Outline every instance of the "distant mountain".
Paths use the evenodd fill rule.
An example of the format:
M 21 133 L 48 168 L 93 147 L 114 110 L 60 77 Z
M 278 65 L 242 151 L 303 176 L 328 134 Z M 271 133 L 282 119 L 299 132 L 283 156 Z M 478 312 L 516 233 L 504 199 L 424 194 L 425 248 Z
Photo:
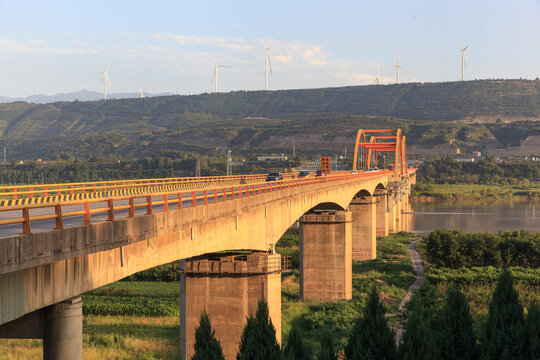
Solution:
M 32 103 L 43 104 L 58 102 L 73 101 L 94 101 L 103 99 L 103 93 L 95 92 L 84 89 L 77 92 L 69 93 L 61 93 L 53 95 L 36 94 L 25 97 L 9 98 L 11 97 L 0 96 L 0 103 L 18 102 L 19 101 Z M 113 93 L 106 95 L 110 99 L 117 99 L 140 98 L 140 93 L 132 92 L 134 93 Z M 158 94 L 144 93 L 145 97 L 166 96 L 173 95 L 170 93 L 162 93 Z
M 519 146 L 526 141 L 533 143 L 540 132 L 540 81 L 520 80 L 482 80 L 475 81 L 436 83 L 417 83 L 271 91 L 242 91 L 184 96 L 161 96 L 115 100 L 106 100 L 92 101 L 81 100 L 88 91 L 79 92 L 79 101 L 66 101 L 43 104 L 16 102 L 0 105 L 0 133 L 12 156 L 20 158 L 48 158 L 59 153 L 68 153 L 84 157 L 117 153 L 127 156 L 144 156 L 163 149 L 197 149 L 203 151 L 219 148 L 232 148 L 258 151 L 264 149 L 280 153 L 296 144 L 296 149 L 311 151 L 351 148 L 351 142 L 359 128 L 402 128 L 410 147 L 423 147 L 417 152 L 442 152 L 436 145 L 445 146 L 445 151 L 499 149 Z M 526 150 L 536 154 L 540 154 L 540 146 L 537 150 Z

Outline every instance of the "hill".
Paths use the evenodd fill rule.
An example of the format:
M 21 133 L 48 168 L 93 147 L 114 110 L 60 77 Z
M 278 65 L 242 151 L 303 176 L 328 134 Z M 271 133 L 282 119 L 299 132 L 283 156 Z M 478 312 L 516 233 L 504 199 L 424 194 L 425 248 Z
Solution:
M 9 98 L 11 97 L 0 96 L 0 103 L 23 102 L 42 104 L 66 101 L 94 101 L 103 99 L 103 93 L 83 89 L 79 91 L 70 93 L 62 93 L 51 95 L 38 94 L 25 97 Z M 140 98 L 140 93 L 135 92 L 131 93 L 111 93 L 106 96 L 110 99 Z M 145 92 L 145 97 L 160 96 L 172 95 L 170 93 L 164 94 L 153 94 Z
M 540 120 L 540 81 L 514 80 L 484 80 L 478 81 L 423 84 L 403 84 L 296 90 L 238 92 L 184 96 L 167 96 L 139 99 L 61 102 L 40 105 L 21 102 L 0 105 L 0 131 L 10 146 L 10 154 L 25 158 L 40 157 L 46 158 L 57 152 L 71 151 L 82 156 L 89 156 L 94 152 L 116 152 L 137 153 L 169 148 L 177 149 L 227 147 L 249 149 L 281 150 L 291 148 L 293 141 L 299 149 L 313 151 L 323 149 L 343 150 L 347 143 L 351 149 L 355 131 L 361 127 L 401 127 L 407 133 L 409 144 L 427 148 L 442 144 L 448 152 L 458 146 L 468 149 L 499 149 L 508 146 L 519 146 L 528 136 L 540 134 L 538 123 L 532 120 Z

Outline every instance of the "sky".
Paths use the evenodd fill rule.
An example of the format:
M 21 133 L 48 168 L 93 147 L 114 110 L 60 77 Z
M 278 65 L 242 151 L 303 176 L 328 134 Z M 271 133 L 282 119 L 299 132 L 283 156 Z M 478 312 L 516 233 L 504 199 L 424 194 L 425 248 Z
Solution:
M 139 0 L 48 1 L 0 0 L 0 96 L 14 97 L 77 91 L 84 89 L 103 92 L 103 72 L 109 64 L 110 92 L 136 92 L 141 89 L 151 93 L 195 94 L 214 91 L 213 74 L 215 63 L 227 66 L 218 70 L 218 91 L 263 90 L 265 85 L 265 48 L 270 48 L 272 71 L 268 81 L 270 90 L 367 85 L 375 81 L 380 65 L 380 83 L 388 84 L 396 82 L 396 53 L 401 66 L 399 82 L 438 82 L 459 80 L 461 76 L 461 46 L 467 46 L 465 79 L 522 78 L 533 79 L 540 76 L 540 0 L 435 0 L 321 1 L 313 0 L 185 1 Z

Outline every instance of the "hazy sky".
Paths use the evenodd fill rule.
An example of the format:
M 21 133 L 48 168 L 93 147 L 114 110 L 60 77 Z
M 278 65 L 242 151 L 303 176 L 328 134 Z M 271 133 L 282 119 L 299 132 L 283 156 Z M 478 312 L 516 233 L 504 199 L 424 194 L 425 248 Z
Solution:
M 459 80 L 461 72 L 460 42 L 468 45 L 466 79 L 507 78 L 535 78 L 540 75 L 540 0 L 513 0 L 337 1 L 280 1 L 206 1 L 202 0 L 180 1 L 119 1 L 53 1 L 0 0 L 0 95 L 15 97 L 40 93 L 51 94 L 85 89 L 103 91 L 102 73 L 110 62 L 111 92 L 134 92 L 141 88 L 153 93 L 164 92 L 190 94 L 213 91 L 211 83 L 214 62 L 235 67 L 219 69 L 219 91 L 264 89 L 264 48 L 270 46 L 273 71 L 270 81 L 270 89 L 305 88 L 371 84 L 376 76 L 378 62 L 383 83 L 395 82 L 396 49 L 401 63 L 400 81 L 433 82 Z

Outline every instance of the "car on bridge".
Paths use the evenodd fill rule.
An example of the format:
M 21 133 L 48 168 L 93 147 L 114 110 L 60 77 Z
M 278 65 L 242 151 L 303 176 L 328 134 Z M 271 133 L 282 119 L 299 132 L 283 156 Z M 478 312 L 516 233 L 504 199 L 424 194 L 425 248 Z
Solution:
M 298 178 L 305 178 L 310 176 L 310 172 L 306 170 L 301 170 L 298 175 Z
M 380 170 L 376 167 L 372 167 L 374 168 L 371 168 L 364 170 L 364 173 L 378 172 Z
M 269 173 L 266 178 L 266 181 L 276 181 L 283 180 L 283 177 L 281 173 L 277 172 L 271 172 L 273 173 Z
M 321 171 L 323 170 L 317 170 L 315 174 L 315 178 L 316 177 L 326 176 L 326 174 Z

